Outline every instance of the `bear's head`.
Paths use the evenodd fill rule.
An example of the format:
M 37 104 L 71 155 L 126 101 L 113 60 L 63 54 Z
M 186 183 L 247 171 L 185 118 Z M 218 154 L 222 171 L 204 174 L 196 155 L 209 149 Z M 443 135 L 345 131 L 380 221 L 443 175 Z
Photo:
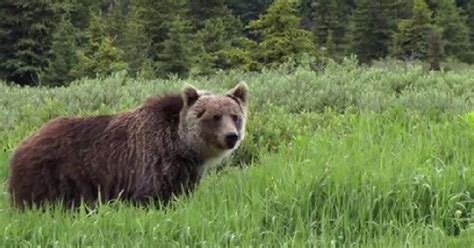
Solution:
M 183 107 L 180 114 L 179 133 L 181 139 L 195 151 L 201 155 L 203 159 L 207 160 L 212 159 L 221 159 L 228 155 L 239 146 L 245 135 L 246 113 L 246 104 L 248 88 L 246 82 L 242 82 L 223 95 L 217 95 L 207 92 L 198 90 L 192 86 L 188 86 L 184 89 L 182 94 L 183 102 Z

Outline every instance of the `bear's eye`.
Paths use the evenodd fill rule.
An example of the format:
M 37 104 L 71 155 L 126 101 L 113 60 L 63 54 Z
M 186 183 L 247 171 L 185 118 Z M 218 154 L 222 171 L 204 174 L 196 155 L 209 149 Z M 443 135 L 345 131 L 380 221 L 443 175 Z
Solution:
M 198 111 L 197 118 L 201 118 L 205 112 L 207 110 L 203 109 L 205 110 L 201 110 L 199 113 Z
M 239 120 L 239 116 L 235 115 L 231 115 L 232 120 L 237 123 Z
M 219 121 L 221 119 L 221 115 L 217 115 L 217 114 L 213 116 L 213 120 L 215 121 Z

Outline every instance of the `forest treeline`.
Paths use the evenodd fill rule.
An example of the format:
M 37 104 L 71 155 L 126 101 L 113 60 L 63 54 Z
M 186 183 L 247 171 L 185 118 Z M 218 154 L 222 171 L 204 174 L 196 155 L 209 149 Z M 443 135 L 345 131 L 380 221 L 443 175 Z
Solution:
M 474 63 L 474 4 L 466 0 L 275 0 L 77 0 L 2 0 L 0 4 L 0 79 L 23 85 L 64 85 L 76 79 L 86 77 L 92 78 L 107 76 L 114 72 L 126 70 L 129 75 L 148 78 L 159 77 L 198 75 L 207 75 L 217 71 L 237 68 L 246 71 L 258 71 L 265 67 L 277 66 L 291 59 L 296 62 L 308 58 L 321 63 L 327 59 L 340 60 L 345 56 L 356 55 L 361 64 L 388 57 L 403 60 L 421 60 L 430 63 L 432 69 L 439 69 L 439 63 L 447 58 L 467 63 Z

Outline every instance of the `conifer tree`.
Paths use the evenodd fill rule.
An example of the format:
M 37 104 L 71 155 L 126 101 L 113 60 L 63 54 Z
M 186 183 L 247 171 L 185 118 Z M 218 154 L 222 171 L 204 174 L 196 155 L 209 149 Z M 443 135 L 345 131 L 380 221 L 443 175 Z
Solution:
M 442 32 L 439 27 L 434 26 L 429 32 L 428 35 L 428 41 L 429 45 L 428 54 L 430 65 L 430 70 L 438 71 L 441 69 L 441 65 L 440 65 L 442 58 L 444 55 L 444 43 L 442 39 Z
M 121 71 L 127 69 L 128 65 L 123 59 L 123 51 L 115 46 L 114 45 L 111 37 L 107 35 L 102 40 L 99 47 L 97 52 L 93 55 L 92 59 L 94 62 L 93 72 L 95 76 L 102 76 L 102 77 L 110 75 L 115 72 Z
M 42 71 L 48 66 L 48 62 L 50 55 L 50 50 L 56 15 L 51 0 L 30 1 L 20 0 L 2 0 L 0 4 L 0 17 L 2 20 L 0 23 L 0 67 L 1 75 L 4 79 L 24 85 L 36 85 L 41 84 L 39 76 Z
M 334 41 L 333 36 L 333 32 L 332 30 L 328 30 L 328 33 L 325 44 L 325 54 L 327 57 L 334 58 L 336 54 L 336 50 Z
M 424 0 L 415 0 L 411 18 L 409 19 L 401 20 L 398 24 L 398 29 L 393 35 L 391 50 L 391 54 L 396 57 L 402 59 L 426 59 L 428 54 L 429 42 L 428 35 L 433 28 L 431 24 L 432 20 L 431 18 L 432 14 Z
M 219 69 L 228 69 L 242 66 L 241 62 L 246 61 L 245 57 L 250 55 L 240 48 L 243 32 L 243 25 L 239 19 L 232 15 L 231 11 L 225 8 L 224 8 L 219 16 L 209 19 L 204 22 L 204 27 L 197 33 L 197 42 L 202 45 L 198 60 L 194 69 L 197 73 L 208 74 Z
M 345 18 L 346 14 L 345 5 L 338 0 L 323 0 L 319 1 L 315 1 L 312 6 L 314 9 L 313 16 L 315 37 L 318 44 L 322 45 L 326 42 L 329 30 L 333 30 L 333 36 L 335 32 L 338 37 L 339 35 L 341 40 L 344 35 Z
M 455 0 L 437 0 L 437 6 L 438 10 L 435 17 L 435 24 L 443 29 L 442 36 L 446 43 L 445 52 L 447 56 L 451 56 L 460 59 L 464 58 L 465 54 L 469 47 L 469 31 L 466 22 L 465 18 L 461 14 L 460 9 L 456 7 Z
M 53 85 L 58 86 L 66 84 L 74 79 L 70 74 L 71 68 L 77 63 L 76 50 L 77 49 L 76 34 L 78 31 L 72 24 L 68 16 L 64 16 L 58 25 L 54 34 L 53 35 L 53 39 L 51 51 L 52 57 L 48 67 L 43 74 L 44 81 L 49 85 Z
M 312 32 L 299 28 L 300 19 L 297 15 L 295 5 L 295 1 L 277 0 L 267 9 L 265 14 L 259 19 L 249 23 L 248 28 L 257 32 L 262 36 L 258 48 L 254 53 L 257 60 L 262 64 L 272 66 L 280 64 L 293 56 L 297 56 L 306 53 L 313 55 L 317 54 L 312 38 Z
M 152 46 L 149 54 L 154 63 L 158 62 L 161 51 L 165 49 L 163 42 L 169 39 L 169 36 L 171 24 L 175 20 L 176 16 L 181 16 L 181 19 L 188 14 L 187 4 L 187 0 L 162 0 L 158 1 L 152 0 L 137 0 L 137 6 L 143 8 L 142 18 L 144 22 L 146 35 L 151 41 Z
M 118 47 L 123 48 L 124 43 L 123 39 L 124 39 L 125 26 L 127 22 L 127 17 L 125 11 L 127 7 L 127 1 L 121 0 L 113 0 L 110 4 L 108 8 L 107 16 L 105 20 L 105 24 L 106 30 L 114 42 L 114 45 Z
M 383 58 L 388 54 L 390 37 L 396 26 L 397 18 L 393 10 L 394 6 L 398 6 L 399 3 L 388 0 L 361 0 L 357 2 L 357 6 L 354 12 L 350 26 L 350 32 L 349 36 L 351 52 L 355 53 L 358 57 L 359 61 L 363 63 L 367 63 L 374 59 Z
M 265 12 L 265 11 L 270 5 L 275 0 L 226 0 L 227 6 L 233 11 L 234 15 L 239 16 L 244 24 L 247 25 L 250 21 L 258 19 L 261 14 Z
M 332 43 L 331 51 L 332 57 L 340 57 L 344 53 L 345 43 L 345 38 L 347 30 L 349 11 L 347 4 L 341 0 L 323 0 L 319 1 L 315 1 L 312 6 L 314 10 L 313 15 L 315 42 L 320 46 L 325 46 L 329 38 L 328 37 L 330 31 L 333 35 L 330 39 Z
M 76 78 L 85 77 L 90 77 L 90 78 L 107 76 L 114 72 L 125 70 L 128 66 L 123 57 L 123 51 L 114 45 L 112 38 L 105 30 L 106 30 L 102 17 L 94 13 L 88 27 L 84 32 L 87 43 L 82 46 L 77 52 L 78 63 L 71 69 L 71 75 Z
M 467 15 L 468 13 L 467 21 L 467 25 L 469 28 L 469 35 L 470 47 L 468 50 L 465 60 L 470 63 L 474 63 L 474 2 L 472 2 L 468 5 L 467 10 Z
M 187 77 L 191 68 L 194 54 L 192 47 L 193 43 L 191 33 L 191 22 L 178 15 L 171 22 L 167 28 L 169 29 L 168 38 L 162 44 L 162 50 L 158 53 L 157 62 L 158 71 L 159 75 L 163 75 L 167 76 L 173 74 L 183 77 Z
M 128 71 L 130 75 L 135 76 L 142 74 L 142 76 L 146 75 L 146 77 L 153 77 L 155 73 L 154 72 L 153 63 L 149 56 L 152 47 L 151 40 L 146 34 L 145 29 L 145 24 L 142 15 L 145 11 L 142 6 L 132 5 L 125 25 L 124 42 L 124 58 L 127 62 L 129 66 Z
M 195 27 L 200 28 L 204 26 L 204 22 L 209 19 L 222 16 L 226 14 L 227 8 L 225 4 L 225 0 L 193 0 L 189 2 L 190 10 L 190 14 L 193 21 Z

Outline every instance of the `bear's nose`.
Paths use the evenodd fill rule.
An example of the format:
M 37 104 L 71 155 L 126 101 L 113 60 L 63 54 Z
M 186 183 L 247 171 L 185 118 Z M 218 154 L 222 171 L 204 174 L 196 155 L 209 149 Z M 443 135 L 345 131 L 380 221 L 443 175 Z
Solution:
M 230 133 L 225 136 L 225 142 L 228 148 L 231 149 L 234 147 L 237 142 L 239 138 L 239 136 L 235 133 Z

